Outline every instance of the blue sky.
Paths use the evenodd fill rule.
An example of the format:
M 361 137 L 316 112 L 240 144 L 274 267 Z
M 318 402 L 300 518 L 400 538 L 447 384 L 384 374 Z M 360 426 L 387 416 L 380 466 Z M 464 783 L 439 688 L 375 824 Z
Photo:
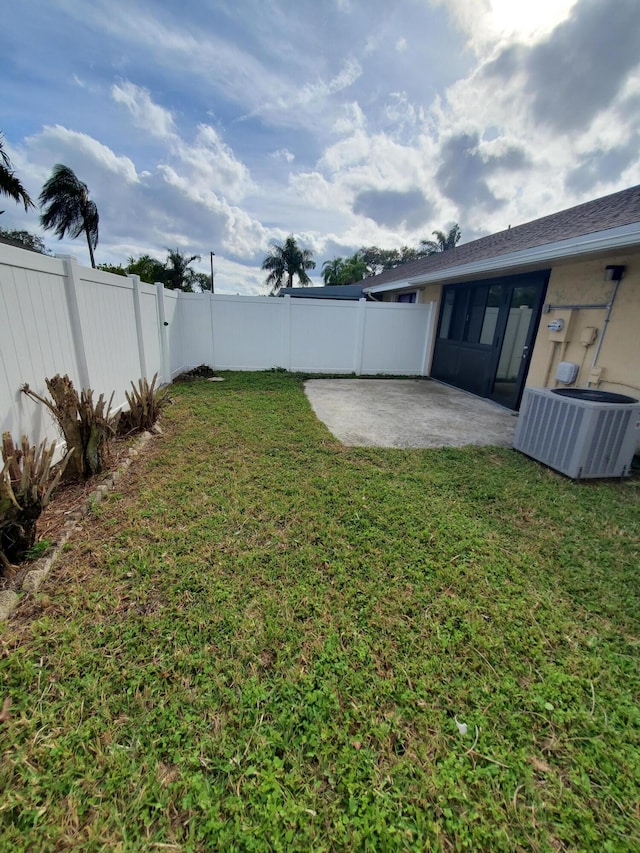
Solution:
M 384 0 L 103 0 L 22 0 L 3 9 L 0 56 L 3 91 L 0 125 L 12 163 L 34 199 L 57 161 L 69 165 L 88 186 L 101 214 L 97 262 L 119 263 L 144 251 L 163 259 L 168 246 L 203 255 L 201 270 L 208 271 L 209 251 L 216 251 L 216 291 L 235 293 L 267 293 L 260 265 L 272 240 L 282 241 L 290 232 L 314 253 L 318 283 L 323 261 L 369 244 L 389 248 L 411 245 L 458 221 L 464 242 L 640 182 L 640 4 L 635 0 Z M 39 232 L 38 217 L 6 201 L 0 226 Z M 44 239 L 52 250 L 70 252 L 88 264 L 82 241 L 60 242 L 49 232 Z

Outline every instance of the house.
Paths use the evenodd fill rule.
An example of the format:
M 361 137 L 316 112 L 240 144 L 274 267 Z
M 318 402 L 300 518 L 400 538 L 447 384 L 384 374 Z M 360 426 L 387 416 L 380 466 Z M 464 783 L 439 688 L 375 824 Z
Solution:
M 277 295 L 283 297 L 286 295 L 296 298 L 333 299 L 356 301 L 362 298 L 368 298 L 364 292 L 364 281 L 356 284 L 344 285 L 317 286 L 305 287 L 283 287 L 278 291 Z
M 517 410 L 525 386 L 552 387 L 561 384 L 615 391 L 640 398 L 640 185 L 406 264 L 365 280 L 365 293 L 376 300 L 437 302 L 435 334 L 428 360 L 429 376 Z

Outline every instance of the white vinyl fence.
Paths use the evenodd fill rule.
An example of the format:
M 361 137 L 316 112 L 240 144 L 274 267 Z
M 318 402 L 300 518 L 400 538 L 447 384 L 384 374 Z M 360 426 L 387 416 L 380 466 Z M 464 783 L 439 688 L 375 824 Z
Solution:
M 48 396 L 44 378 L 67 373 L 78 389 L 91 387 L 96 394 L 114 395 L 114 409 L 123 405 L 130 382 L 157 372 L 164 383 L 183 371 L 204 363 L 218 370 L 257 370 L 274 368 L 321 373 L 425 375 L 435 320 L 433 304 L 422 305 L 291 298 L 245 297 L 177 292 L 139 282 L 138 276 L 123 277 L 79 266 L 74 258 L 45 256 L 0 243 L 0 431 L 10 431 L 15 439 L 26 433 L 32 442 L 58 437 L 51 417 L 43 406 L 26 397 L 19 389 L 26 383 L 39 394 Z

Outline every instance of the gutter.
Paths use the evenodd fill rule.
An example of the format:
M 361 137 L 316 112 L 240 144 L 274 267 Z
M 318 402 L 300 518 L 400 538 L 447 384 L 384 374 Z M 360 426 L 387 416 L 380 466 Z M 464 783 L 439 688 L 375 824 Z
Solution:
M 483 274 L 502 272 L 513 272 L 520 268 L 545 265 L 554 261 L 583 257 L 588 255 L 634 247 L 640 245 L 640 222 L 628 225 L 539 246 L 439 270 L 364 288 L 365 293 L 372 294 L 402 290 L 419 285 L 435 283 L 444 283 L 462 278 L 471 278 Z

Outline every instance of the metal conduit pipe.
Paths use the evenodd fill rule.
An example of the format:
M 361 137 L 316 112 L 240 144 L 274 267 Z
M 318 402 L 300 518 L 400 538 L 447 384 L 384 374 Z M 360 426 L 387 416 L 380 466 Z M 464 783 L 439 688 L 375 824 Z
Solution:
M 598 309 L 603 310 L 608 308 L 610 303 L 603 304 L 545 304 L 543 307 L 543 313 L 548 313 L 554 310 L 571 310 L 594 309 Z
M 609 301 L 606 306 L 606 312 L 601 332 L 598 336 L 598 340 L 596 346 L 592 363 L 591 370 L 595 369 L 607 328 L 618 289 L 623 276 L 621 274 L 619 279 L 614 281 L 614 284 Z

